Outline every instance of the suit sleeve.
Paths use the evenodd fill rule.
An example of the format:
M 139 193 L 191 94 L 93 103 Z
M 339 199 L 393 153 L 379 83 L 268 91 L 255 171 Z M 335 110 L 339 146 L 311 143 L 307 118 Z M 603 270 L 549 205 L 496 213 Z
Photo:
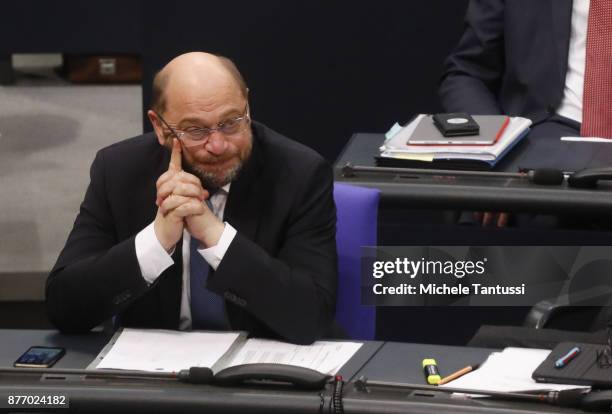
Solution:
M 121 241 L 117 238 L 111 210 L 106 193 L 104 154 L 101 150 L 96 156 L 90 171 L 91 180 L 74 225 L 65 246 L 47 280 L 46 289 L 46 303 L 48 316 L 53 324 L 60 330 L 66 332 L 84 332 L 125 310 L 129 303 L 147 289 L 147 284 L 141 274 L 135 251 L 135 236 Z
M 464 32 L 456 48 L 445 62 L 445 67 L 439 89 L 439 93 L 444 109 L 448 112 L 467 112 L 473 114 L 498 114 L 502 112 L 497 99 L 504 71 L 505 60 L 504 41 L 504 0 L 471 0 L 466 15 Z
M 337 256 L 335 239 L 336 223 L 336 213 L 333 198 L 333 177 L 329 164 L 320 161 L 312 174 L 304 171 L 304 176 L 308 177 L 293 206 L 290 221 L 284 242 L 276 256 L 272 256 L 259 246 L 238 232 L 229 247 L 223 260 L 209 280 L 209 288 L 225 295 L 227 299 L 244 308 L 281 337 L 292 343 L 309 344 L 324 335 L 331 325 L 335 312 L 337 280 Z

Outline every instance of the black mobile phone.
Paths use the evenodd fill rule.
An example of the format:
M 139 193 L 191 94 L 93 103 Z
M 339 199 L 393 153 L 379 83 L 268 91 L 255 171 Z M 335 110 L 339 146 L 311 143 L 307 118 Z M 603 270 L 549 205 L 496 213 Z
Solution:
M 438 113 L 433 116 L 433 121 L 436 127 L 437 127 L 444 137 L 469 136 L 479 134 L 480 130 L 478 123 L 467 113 Z
M 32 346 L 14 362 L 14 367 L 41 368 L 48 368 L 55 364 L 65 353 L 65 349 L 60 347 Z

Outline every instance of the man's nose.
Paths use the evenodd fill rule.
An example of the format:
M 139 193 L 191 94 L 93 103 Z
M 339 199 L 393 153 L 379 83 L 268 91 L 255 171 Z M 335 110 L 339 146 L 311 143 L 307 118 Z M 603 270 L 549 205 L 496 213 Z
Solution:
M 227 141 L 222 133 L 218 131 L 213 131 L 205 145 L 205 149 L 210 153 L 217 155 L 222 155 L 227 149 L 228 144 Z

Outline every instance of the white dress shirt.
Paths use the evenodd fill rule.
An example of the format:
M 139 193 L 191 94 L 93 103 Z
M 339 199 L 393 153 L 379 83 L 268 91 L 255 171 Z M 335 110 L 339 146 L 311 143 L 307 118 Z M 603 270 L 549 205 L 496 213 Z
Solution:
M 557 111 L 557 114 L 581 123 L 582 119 L 583 95 L 586 53 L 586 42 L 588 21 L 588 17 L 590 6 L 590 0 L 573 0 L 571 23 L 571 30 L 568 55 L 568 66 L 565 80 L 564 95 L 561 103 Z
M 151 285 L 165 269 L 174 264 L 172 257 L 159 242 L 155 234 L 153 222 L 138 233 L 135 239 L 136 254 L 143 278 Z M 190 291 L 190 245 L 191 237 L 185 228 L 183 233 L 182 254 L 183 263 L 181 304 L 179 329 L 186 330 L 191 328 Z M 215 271 L 218 267 L 237 232 L 229 223 L 225 222 L 224 230 L 217 244 L 208 248 L 197 250 Z M 231 182 L 218 191 L 210 199 L 213 208 L 213 212 L 221 221 L 224 215 L 225 207 L 231 184 Z

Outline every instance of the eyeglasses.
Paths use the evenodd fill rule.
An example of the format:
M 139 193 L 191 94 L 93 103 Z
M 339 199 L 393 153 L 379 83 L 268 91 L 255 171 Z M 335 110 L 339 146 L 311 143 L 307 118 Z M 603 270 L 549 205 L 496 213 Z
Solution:
M 243 115 L 220 122 L 213 128 L 200 128 L 195 126 L 182 130 L 171 126 L 159 113 L 155 112 L 158 117 L 174 136 L 183 141 L 183 144 L 187 147 L 202 145 L 206 144 L 213 133 L 217 131 L 228 137 L 235 135 L 242 131 L 242 126 L 250 121 L 247 104 L 243 113 Z

